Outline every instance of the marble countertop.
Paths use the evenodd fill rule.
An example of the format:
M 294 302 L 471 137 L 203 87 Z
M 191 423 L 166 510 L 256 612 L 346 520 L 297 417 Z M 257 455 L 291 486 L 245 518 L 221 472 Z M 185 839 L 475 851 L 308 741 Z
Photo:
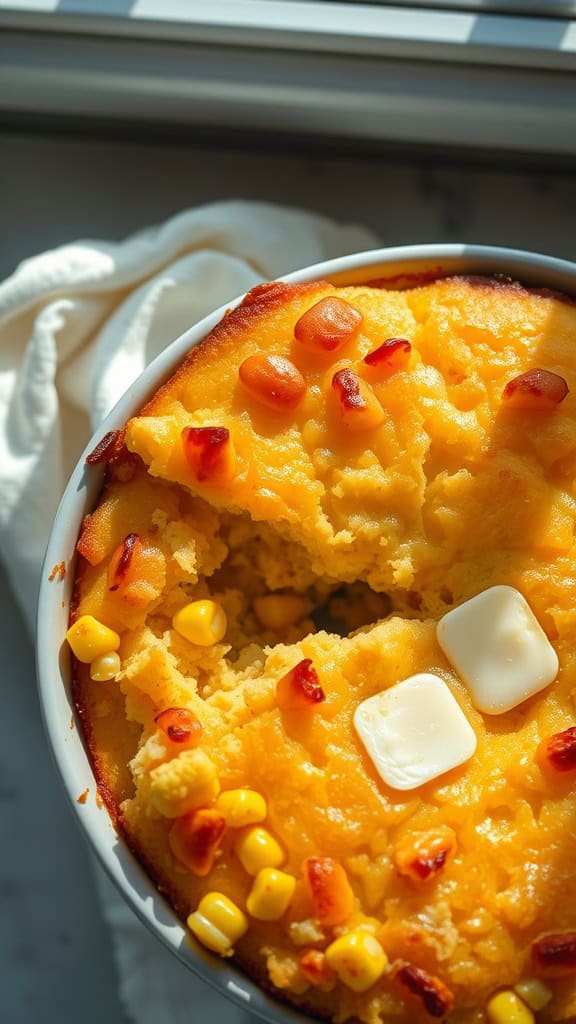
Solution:
M 231 148 L 201 145 L 53 137 L 6 132 L 0 135 L 0 279 L 9 274 L 19 261 L 43 249 L 82 237 L 120 238 L 143 225 L 159 221 L 185 207 L 216 199 L 245 197 L 303 206 L 341 219 L 367 223 L 387 244 L 444 241 L 488 243 L 531 249 L 569 258 L 575 256 L 570 213 L 576 209 L 576 178 L 565 171 L 467 163 L 401 160 L 382 154 L 368 157 L 350 150 L 346 156 Z M 125 1020 L 118 996 L 109 938 L 100 915 L 89 855 L 64 799 L 43 735 L 36 695 L 32 647 L 4 576 L 0 574 L 0 648 L 3 653 L 2 683 L 6 697 L 0 721 L 0 807 L 0 961 L 3 973 L 2 1020 L 7 1024 L 75 1024 L 80 1014 L 83 1024 L 120 1024 Z M 214 1004 L 215 1018 L 222 1024 L 227 1014 L 222 1003 Z M 191 1021 L 206 1019 L 205 1013 L 191 1013 Z

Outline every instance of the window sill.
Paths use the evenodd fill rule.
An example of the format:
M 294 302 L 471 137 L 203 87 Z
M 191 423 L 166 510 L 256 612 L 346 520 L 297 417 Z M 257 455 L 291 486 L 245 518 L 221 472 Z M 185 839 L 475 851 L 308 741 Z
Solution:
M 276 0 L 163 0 L 161 21 L 158 0 L 55 0 L 0 0 L 0 112 L 12 116 L 31 114 L 155 122 L 165 124 L 384 141 L 573 155 L 576 151 L 576 106 L 573 102 L 576 61 L 576 13 L 573 18 L 480 14 L 464 9 L 438 9 Z

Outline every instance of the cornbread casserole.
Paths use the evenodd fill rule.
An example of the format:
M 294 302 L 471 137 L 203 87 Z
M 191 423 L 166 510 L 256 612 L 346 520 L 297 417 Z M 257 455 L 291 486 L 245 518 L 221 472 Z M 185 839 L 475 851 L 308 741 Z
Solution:
M 576 717 L 576 588 L 574 527 L 576 519 L 576 306 L 563 295 L 529 290 L 507 279 L 451 277 L 395 291 L 376 281 L 371 286 L 336 288 L 328 283 L 259 285 L 211 333 L 123 430 L 106 435 L 87 460 L 107 467 L 100 503 L 85 520 L 79 541 L 75 601 L 68 638 L 75 657 L 75 695 L 101 793 L 120 830 L 198 940 L 218 955 L 233 955 L 248 973 L 289 1002 L 327 1019 L 385 1024 L 444 1019 L 460 1024 L 527 1024 L 576 1019 Z

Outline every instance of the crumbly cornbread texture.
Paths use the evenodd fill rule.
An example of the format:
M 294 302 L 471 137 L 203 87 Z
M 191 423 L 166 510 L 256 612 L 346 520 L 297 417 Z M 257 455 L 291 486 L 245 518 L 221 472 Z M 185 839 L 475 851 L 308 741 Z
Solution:
M 214 764 L 220 789 L 250 788 L 265 796 L 268 829 L 286 853 L 282 870 L 296 878 L 295 894 L 279 921 L 252 920 L 235 953 L 247 970 L 288 1000 L 336 1021 L 355 1017 L 368 1024 L 430 1020 L 424 1005 L 399 985 L 398 968 L 410 964 L 443 981 L 456 999 L 448 1019 L 456 1024 L 481 1024 L 490 995 L 531 976 L 530 946 L 543 933 L 576 930 L 576 848 L 574 775 L 545 772 L 534 757 L 540 740 L 574 725 L 576 592 L 574 524 L 576 517 L 576 308 L 568 300 L 495 279 L 451 279 L 411 288 L 268 285 L 254 290 L 196 349 L 125 430 L 126 448 L 110 466 L 100 503 L 85 522 L 80 539 L 75 616 L 89 614 L 121 634 L 121 670 L 115 682 L 91 681 L 87 666 L 76 665 L 76 695 L 102 793 L 129 842 L 184 917 L 210 892 L 222 892 L 244 911 L 253 882 L 236 855 L 237 829 L 226 830 L 210 874 L 198 878 L 174 856 L 168 838 L 174 819 L 187 811 L 201 753 Z M 480 714 L 436 643 L 436 621 L 443 613 L 496 583 L 511 585 L 523 593 L 559 656 L 559 677 L 542 693 L 497 718 Z M 430 671 L 445 680 L 477 735 L 477 752 L 468 763 L 409 793 L 392 790 L 381 781 L 354 732 L 352 718 L 358 703 L 411 675 Z M 303 950 L 324 950 L 334 939 L 359 927 L 376 936 L 389 960 L 383 975 L 367 992 L 356 992 L 342 982 L 316 987 L 300 965 Z M 258 402 L 239 381 L 239 365 L 260 351 L 290 358 L 306 380 L 306 393 L 296 408 L 275 413 Z M 337 857 L 354 891 L 353 915 L 335 928 L 318 923 L 301 873 L 305 857 Z M 336 351 L 313 351 L 294 338 L 294 326 L 305 311 L 331 295 L 343 299 L 364 316 L 360 333 Z M 227 427 L 237 455 L 232 476 L 200 480 L 191 471 L 181 439 L 186 427 Z M 501 399 L 507 382 L 535 366 L 561 374 L 573 391 L 556 408 L 543 411 L 506 408 Z M 368 381 L 385 414 L 374 429 L 353 430 L 343 421 L 332 379 L 343 368 Z M 191 644 L 172 628 L 172 618 L 185 604 L 209 597 L 224 608 L 229 626 L 223 641 L 206 648 Z M 311 711 L 281 711 L 276 698 L 277 681 L 303 659 L 311 659 L 326 698 Z M 204 726 L 199 748 L 180 752 L 154 723 L 159 711 L 176 707 L 192 711 Z M 425 835 L 456 837 L 444 862 L 423 882 L 399 868 Z M 378 382 L 362 359 L 390 338 L 406 338 L 412 346 L 407 367 Z M 255 611 L 259 598 L 274 592 L 302 595 L 299 618 L 282 628 L 265 628 Z M 576 973 L 549 982 L 554 996 L 537 1018 L 548 1023 L 576 1018 Z M 122 578 L 121 546 L 128 535 L 138 536 L 131 580 Z

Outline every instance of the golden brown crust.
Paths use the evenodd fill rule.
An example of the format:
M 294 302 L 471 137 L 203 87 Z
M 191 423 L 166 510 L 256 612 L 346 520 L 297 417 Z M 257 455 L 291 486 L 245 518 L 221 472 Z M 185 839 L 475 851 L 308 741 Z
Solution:
M 95 775 L 98 790 L 116 828 L 122 830 L 120 804 L 132 794 L 133 788 L 128 762 L 136 752 L 141 729 L 124 721 L 123 729 L 118 732 L 116 745 L 112 742 L 107 728 L 98 728 L 104 719 L 101 715 L 103 702 L 109 705 L 111 714 L 115 710 L 123 715 L 124 698 L 120 691 L 111 687 L 106 683 L 97 683 L 89 677 L 88 667 L 81 665 L 73 658 L 73 693 L 74 705 L 79 718 L 83 737 Z M 123 766 L 123 770 L 114 772 L 114 766 Z
M 153 416 L 171 393 L 177 392 L 181 383 L 188 379 L 191 370 L 201 368 L 202 362 L 207 362 L 237 338 L 238 334 L 257 328 L 258 324 L 273 310 L 288 304 L 296 295 L 304 295 L 331 288 L 327 281 L 319 281 L 294 285 L 276 281 L 257 285 L 247 293 L 241 304 L 225 314 L 223 318 L 202 341 L 192 348 L 180 366 L 155 393 L 139 412 L 139 416 Z
M 446 271 L 440 264 L 435 267 L 425 271 L 387 275 L 378 277 L 365 282 L 365 286 L 371 288 L 379 288 L 385 290 L 405 290 L 420 287 L 440 281 L 451 276 L 449 271 Z
M 525 285 L 509 276 L 498 274 L 490 276 L 468 274 L 470 275 L 456 275 L 451 280 L 464 282 L 478 289 L 514 293 L 518 295 L 533 295 L 562 302 L 569 305 L 576 305 L 576 297 L 567 294 L 555 289 L 531 286 Z
M 509 276 L 502 274 L 487 275 L 475 274 L 453 274 L 440 266 L 426 271 L 379 277 L 366 282 L 366 287 L 396 290 L 402 290 L 420 287 L 438 282 L 447 281 L 465 283 L 475 288 L 487 291 L 496 291 L 538 296 L 543 298 L 552 299 L 570 305 L 576 305 L 576 297 L 556 289 L 532 286 L 528 286 Z
M 203 363 L 209 363 L 215 356 L 224 356 L 228 347 L 239 335 L 256 328 L 271 312 L 289 304 L 296 297 L 334 289 L 328 281 L 320 280 L 295 285 L 278 281 L 257 285 L 247 293 L 240 305 L 226 313 L 222 319 L 205 338 L 192 348 L 179 367 L 157 390 L 139 412 L 139 416 L 153 416 L 164 406 L 166 399 L 178 392 L 193 370 L 201 371 Z M 405 273 L 377 278 L 366 282 L 366 287 L 394 290 L 417 288 L 446 280 L 468 284 L 479 289 L 531 295 L 557 300 L 570 305 L 576 304 L 576 298 L 552 289 L 529 287 L 506 275 L 451 274 L 440 265 L 430 270 L 412 273 Z

